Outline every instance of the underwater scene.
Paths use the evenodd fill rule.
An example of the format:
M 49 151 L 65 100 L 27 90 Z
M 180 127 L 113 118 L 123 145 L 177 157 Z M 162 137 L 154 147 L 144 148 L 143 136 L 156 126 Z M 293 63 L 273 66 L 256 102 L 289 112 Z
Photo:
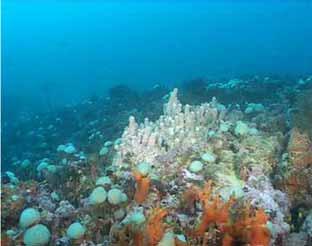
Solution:
M 312 1 L 259 1 L 228 0 L 212 1 L 148 1 L 50 0 L 42 1 L 3 0 L 1 6 L 1 83 L 1 246 L 254 246 L 312 246 Z

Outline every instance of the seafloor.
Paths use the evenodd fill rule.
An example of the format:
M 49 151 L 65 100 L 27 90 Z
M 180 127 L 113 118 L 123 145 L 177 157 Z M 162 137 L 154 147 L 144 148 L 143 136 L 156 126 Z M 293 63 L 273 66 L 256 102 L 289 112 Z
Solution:
M 108 97 L 94 97 L 77 104 L 58 109 L 53 108 L 47 113 L 42 114 L 24 113 L 14 122 L 4 122 L 2 126 L 1 225 L 1 245 L 25 245 L 29 246 L 54 245 L 155 245 L 172 246 L 191 245 L 256 246 L 265 245 L 305 246 L 312 245 L 312 77 L 290 78 L 248 76 L 238 79 L 209 81 L 199 79 L 183 83 L 177 90 L 159 85 L 143 92 L 137 92 L 126 86 L 121 85 L 110 89 Z

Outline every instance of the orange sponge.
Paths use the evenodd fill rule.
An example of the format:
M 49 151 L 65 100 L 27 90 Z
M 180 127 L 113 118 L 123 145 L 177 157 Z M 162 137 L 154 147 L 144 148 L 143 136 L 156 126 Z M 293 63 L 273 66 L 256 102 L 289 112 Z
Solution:
M 158 244 L 158 243 L 162 238 L 165 232 L 166 227 L 165 226 L 162 220 L 167 215 L 167 211 L 163 209 L 159 208 L 154 209 L 154 210 L 149 218 L 148 222 L 146 226 L 146 231 L 148 238 L 148 245 L 153 246 Z
M 135 201 L 138 203 L 143 203 L 147 196 L 149 191 L 150 183 L 150 179 L 149 177 L 145 177 L 141 175 L 141 174 L 137 172 L 133 172 L 133 175 L 135 179 L 137 184 L 136 191 L 134 197 Z

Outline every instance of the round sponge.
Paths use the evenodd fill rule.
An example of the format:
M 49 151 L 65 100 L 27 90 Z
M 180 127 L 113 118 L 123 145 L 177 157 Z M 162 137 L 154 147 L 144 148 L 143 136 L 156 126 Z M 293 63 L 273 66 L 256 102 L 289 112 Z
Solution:
M 26 231 L 23 238 L 24 244 L 27 246 L 43 246 L 48 244 L 50 240 L 51 235 L 50 232 L 47 227 L 41 224 L 38 224 L 26 230 Z
M 109 189 L 108 195 L 108 199 L 109 203 L 110 203 L 114 205 L 116 205 L 123 202 L 127 201 L 127 195 L 120 190 L 115 188 L 110 190 Z
M 106 199 L 107 197 L 107 193 L 103 187 L 98 187 L 94 189 L 91 194 L 89 198 L 90 204 L 94 205 L 97 204 L 103 203 Z
M 67 230 L 67 236 L 71 239 L 79 239 L 84 236 L 85 232 L 86 232 L 86 228 L 78 222 L 74 222 L 76 223 L 72 223 Z
M 203 163 L 197 160 L 192 162 L 191 163 L 189 166 L 189 170 L 194 173 L 200 172 L 203 168 Z
M 39 211 L 33 208 L 26 208 L 22 213 L 20 217 L 19 224 L 21 227 L 22 228 L 24 229 L 34 224 L 39 222 L 40 220 L 40 215 Z

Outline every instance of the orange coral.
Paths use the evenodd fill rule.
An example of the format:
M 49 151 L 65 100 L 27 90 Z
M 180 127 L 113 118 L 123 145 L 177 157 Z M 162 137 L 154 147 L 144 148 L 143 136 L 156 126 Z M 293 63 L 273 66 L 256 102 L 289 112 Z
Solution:
M 233 239 L 229 234 L 225 234 L 222 240 L 222 246 L 231 246 L 233 243 Z
M 259 209 L 261 210 L 256 211 L 256 216 L 251 219 L 250 224 L 250 229 L 249 236 L 248 240 L 251 246 L 265 246 L 269 245 L 270 241 L 270 234 L 269 230 L 266 225 L 268 218 L 263 209 Z
M 167 215 L 167 211 L 163 209 L 159 208 L 157 208 L 152 211 L 146 224 L 144 230 L 139 230 L 134 233 L 133 238 L 133 244 L 136 246 L 154 246 L 158 244 L 161 239 L 162 239 L 166 229 L 166 227 L 163 222 L 163 218 Z
M 149 177 L 145 177 L 139 173 L 137 172 L 133 172 L 133 175 L 135 179 L 137 184 L 136 188 L 136 192 L 135 193 L 134 198 L 137 203 L 143 203 L 147 196 L 149 191 L 150 183 L 150 179 Z
M 240 216 L 237 221 L 233 226 L 232 236 L 239 238 L 247 243 L 251 246 L 265 246 L 269 245 L 270 239 L 270 233 L 267 227 L 268 216 L 266 214 L 263 209 L 256 210 L 253 216 L 252 214 L 253 210 L 252 210 L 249 205 L 245 208 L 243 215 Z
M 159 208 L 157 208 L 152 211 L 146 224 L 144 230 L 140 230 L 135 232 L 134 235 L 134 245 L 137 246 L 144 246 L 142 245 L 154 246 L 158 244 L 161 239 L 162 239 L 165 232 L 166 227 L 163 222 L 163 218 L 167 215 L 167 211 L 163 209 Z
M 142 232 L 140 231 L 136 232 L 135 231 L 133 238 L 133 244 L 136 246 L 144 246 L 144 236 Z
M 235 221 L 231 221 L 230 210 L 234 203 L 234 199 L 232 198 L 227 202 L 222 201 L 219 196 L 214 196 L 212 189 L 212 182 L 208 182 L 202 191 L 198 187 L 193 187 L 187 192 L 185 197 L 192 201 L 196 200 L 201 202 L 203 210 L 200 223 L 194 231 L 189 235 L 192 237 L 203 237 L 210 226 L 213 225 L 217 227 L 222 236 L 222 246 L 231 246 L 235 241 L 248 243 L 252 246 L 265 246 L 269 245 L 270 237 L 270 233 L 266 225 L 268 218 L 263 209 L 261 209 L 252 214 L 253 211 L 248 204 L 242 208 L 242 213 L 237 217 Z
M 165 226 L 162 221 L 165 216 L 167 215 L 167 211 L 163 209 L 157 208 L 158 209 L 154 209 L 154 210 L 150 216 L 146 226 L 146 231 L 148 239 L 148 245 L 153 246 L 153 245 L 157 245 L 160 240 L 161 240 L 165 232 L 166 227 Z
M 210 225 L 210 224 L 215 223 L 219 228 L 222 232 L 226 232 L 229 221 L 229 210 L 232 205 L 234 200 L 230 199 L 226 204 L 221 200 L 219 196 L 212 196 L 212 182 L 210 181 L 206 183 L 203 191 L 196 187 L 192 187 L 187 193 L 186 199 L 187 198 L 194 200 L 198 200 L 202 203 L 203 212 L 199 226 L 195 230 L 192 234 L 195 236 L 203 236 L 206 231 Z M 193 191 L 194 195 L 191 195 Z

